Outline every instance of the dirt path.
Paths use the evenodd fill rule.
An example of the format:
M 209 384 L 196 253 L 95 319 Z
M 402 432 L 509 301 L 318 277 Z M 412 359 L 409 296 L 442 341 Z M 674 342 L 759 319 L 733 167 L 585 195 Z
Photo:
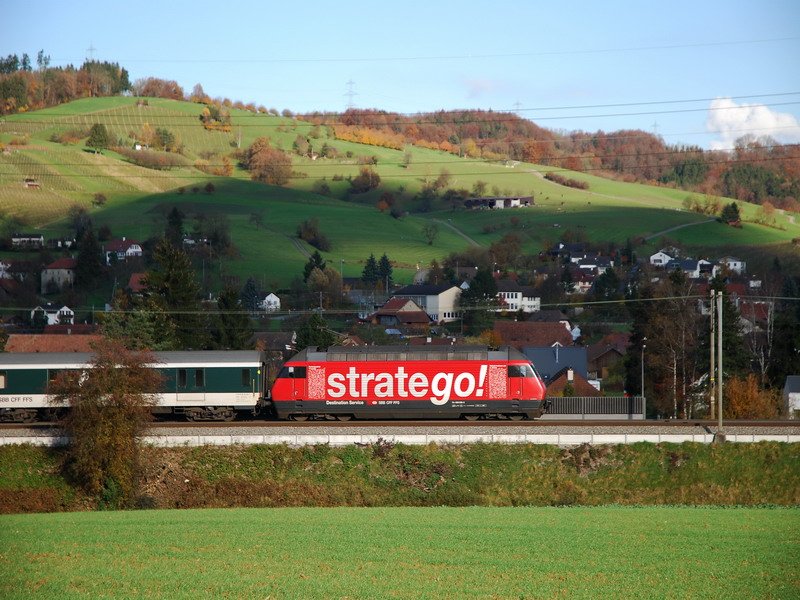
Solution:
M 688 227 L 709 223 L 717 221 L 714 219 L 706 219 L 708 220 L 693 223 L 689 223 L 676 226 L 669 228 L 645 237 L 644 240 L 648 241 L 657 237 L 668 233 L 677 230 Z
M 311 253 L 307 250 L 300 240 L 294 237 L 284 234 L 284 235 L 295 247 L 304 257 L 309 258 L 311 257 Z
M 480 248 L 481 244 L 475 240 L 459 229 L 450 222 L 439 219 L 430 219 L 437 223 L 441 224 L 455 232 L 458 235 L 467 241 L 471 245 Z

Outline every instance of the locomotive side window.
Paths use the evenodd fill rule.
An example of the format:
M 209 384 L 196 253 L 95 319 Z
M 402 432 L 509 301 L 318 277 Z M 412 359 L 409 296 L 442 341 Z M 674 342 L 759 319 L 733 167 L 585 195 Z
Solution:
M 508 377 L 522 377 L 531 378 L 535 377 L 533 370 L 529 365 L 510 365 L 508 368 Z
M 284 366 L 281 370 L 278 375 L 279 378 L 306 379 L 306 367 L 288 367 Z

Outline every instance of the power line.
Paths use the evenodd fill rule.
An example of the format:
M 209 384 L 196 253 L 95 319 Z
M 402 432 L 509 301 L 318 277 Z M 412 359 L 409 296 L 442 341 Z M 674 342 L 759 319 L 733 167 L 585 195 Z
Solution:
M 520 108 L 520 112 L 570 110 L 592 108 L 607 108 L 645 106 L 711 101 L 717 99 L 738 99 L 800 95 L 800 92 L 785 92 L 772 94 L 761 94 L 695 99 L 634 102 L 627 103 Z M 454 109 L 440 112 L 445 114 L 460 113 L 489 113 L 497 115 L 509 115 L 505 118 L 469 119 L 442 119 L 436 116 L 431 120 L 418 119 L 413 120 L 414 114 L 383 113 L 387 115 L 396 115 L 412 119 L 414 124 L 437 125 L 490 123 L 528 121 L 509 111 L 490 111 L 474 109 Z M 535 118 L 538 120 L 549 120 L 673 114 L 712 111 L 740 110 L 748 106 L 725 106 L 675 109 L 671 110 L 606 113 L 582 115 L 544 116 Z M 53 121 L 34 119 L 12 119 L 5 121 L 10 124 L 35 124 L 56 125 L 56 119 L 62 122 L 71 119 L 97 119 L 101 112 L 93 115 L 52 115 Z M 194 126 L 199 119 L 199 115 L 149 115 L 154 122 L 162 116 L 175 121 L 167 124 L 175 127 Z M 320 119 L 328 116 L 338 119 L 345 117 L 346 113 L 312 113 L 300 115 L 307 119 Z M 310 127 L 319 126 L 350 126 L 342 121 L 323 121 L 319 124 L 309 120 L 302 124 Z M 236 119 L 252 119 L 277 118 L 273 115 L 255 114 L 232 116 Z M 245 127 L 287 127 L 285 122 L 278 123 L 248 124 L 238 125 Z M 758 105 L 766 107 L 797 105 L 800 101 L 786 101 L 788 102 L 763 103 Z M 409 125 L 409 121 L 381 121 L 380 126 Z M 367 111 L 362 114 L 367 117 L 380 117 L 381 113 L 372 113 Z M 36 115 L 43 117 L 49 116 L 44 108 Z M 178 120 L 192 120 L 187 124 L 180 124 Z M 428 115 L 437 113 L 421 113 Z M 148 120 L 136 115 L 144 121 Z M 344 94 L 349 97 L 351 92 Z
M 373 56 L 361 57 L 261 58 L 248 58 L 244 57 L 204 59 L 130 59 L 132 58 L 120 59 L 119 63 L 162 64 L 225 64 L 229 63 L 244 64 L 309 63 L 357 63 L 380 62 L 409 62 L 443 60 L 460 60 L 521 58 L 532 57 L 620 53 L 712 47 L 720 47 L 750 45 L 794 41 L 800 39 L 796 36 L 787 37 L 676 44 L 671 44 L 644 46 L 539 51 L 535 52 L 478 54 L 474 53 L 442 55 L 426 55 L 383 57 Z M 74 62 L 73 58 L 66 62 Z

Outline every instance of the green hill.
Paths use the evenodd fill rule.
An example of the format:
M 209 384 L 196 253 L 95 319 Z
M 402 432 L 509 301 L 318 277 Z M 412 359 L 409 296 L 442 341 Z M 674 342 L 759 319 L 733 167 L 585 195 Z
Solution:
M 523 163 L 492 163 L 410 146 L 402 151 L 335 140 L 327 129 L 290 118 L 231 109 L 231 131 L 207 131 L 199 120 L 202 104 L 152 98 L 113 97 L 80 100 L 49 109 L 10 116 L 0 121 L 0 217 L 14 224 L 56 234 L 66 231 L 65 214 L 75 204 L 89 208 L 97 225 L 109 225 L 114 235 L 144 239 L 163 231 L 165 213 L 176 205 L 187 215 L 187 226 L 196 214 L 226 214 L 237 255 L 225 258 L 215 267 L 226 274 L 257 277 L 265 285 L 285 285 L 300 272 L 311 248 L 294 237 L 298 223 L 315 216 L 333 247 L 323 255 L 347 276 L 359 275 L 367 255 L 387 253 L 398 265 L 398 280 L 409 280 L 414 269 L 471 244 L 487 246 L 512 230 L 520 233 L 527 253 L 537 253 L 566 234 L 590 241 L 624 243 L 626 239 L 639 239 L 642 254 L 671 240 L 705 256 L 737 251 L 749 260 L 791 253 L 791 240 L 800 236 L 800 227 L 790 215 L 776 214 L 774 228 L 752 223 L 760 207 L 740 203 L 745 222 L 741 230 L 725 226 L 681 207 L 689 191 L 619 182 L 577 172 L 563 173 L 590 184 L 584 191 L 547 181 L 542 175 L 553 168 Z M 226 156 L 235 165 L 234 153 L 262 135 L 270 138 L 273 145 L 290 153 L 297 135 L 307 138 L 316 153 L 326 144 L 337 148 L 338 159 L 293 157 L 294 176 L 285 188 L 250 182 L 248 173 L 236 167 L 231 177 L 212 176 L 197 168 L 217 168 Z M 414 212 L 398 220 L 375 207 L 383 192 L 391 192 L 399 204 L 413 211 L 420 203 L 414 200 L 426 181 L 435 180 L 445 170 L 449 175 L 448 188 L 471 190 L 478 181 L 485 182 L 488 195 L 534 195 L 534 207 L 504 211 L 453 210 L 444 200 L 433 201 L 430 212 Z M 104 123 L 115 145 L 132 148 L 145 130 L 167 129 L 182 149 L 181 165 L 162 171 L 137 166 L 112 150 L 97 154 L 85 150 L 85 138 L 94 123 Z M 382 186 L 365 194 L 348 198 L 348 177 L 356 176 L 363 163 L 374 161 Z M 422 228 L 433 220 L 441 231 L 431 246 L 422 235 Z M 92 206 L 92 198 L 99 192 L 109 199 L 103 206 Z M 261 214 L 264 227 L 255 227 L 252 214 Z M 208 181 L 216 186 L 213 195 L 202 191 Z M 25 187 L 26 178 L 38 184 L 38 189 Z

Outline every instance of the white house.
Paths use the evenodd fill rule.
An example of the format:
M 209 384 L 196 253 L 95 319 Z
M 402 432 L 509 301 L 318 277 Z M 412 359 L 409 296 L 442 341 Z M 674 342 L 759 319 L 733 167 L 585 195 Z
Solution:
M 650 256 L 649 261 L 651 265 L 658 267 L 665 267 L 669 262 L 675 258 L 666 253 L 662 249 L 660 251 Z
M 142 248 L 138 241 L 134 240 L 128 240 L 124 237 L 120 240 L 112 240 L 106 243 L 105 248 L 106 264 L 110 265 L 113 260 L 120 262 L 124 262 L 130 258 L 143 256 L 143 252 Z
M 457 306 L 462 289 L 457 286 L 450 284 L 443 284 L 439 285 L 409 285 L 393 293 L 393 297 L 411 299 L 425 311 L 434 322 L 448 322 L 456 320 L 460 317 Z
M 736 273 L 740 275 L 746 272 L 746 262 L 731 256 L 727 256 L 722 258 L 718 261 L 720 266 L 726 267 L 729 271 Z
M 788 376 L 783 391 L 783 397 L 789 418 L 796 419 L 800 418 L 800 376 Z
M 271 292 L 264 297 L 257 306 L 267 312 L 275 312 L 280 310 L 281 306 L 281 302 L 278 296 Z
M 33 321 L 37 313 L 43 313 L 47 320 L 47 325 L 66 324 L 74 324 L 74 311 L 65 305 L 58 309 L 55 305 L 49 304 L 43 307 L 39 305 L 31 311 L 31 320 Z
M 516 282 L 506 279 L 497 281 L 497 297 L 501 302 L 501 307 L 494 309 L 496 313 L 504 310 L 517 311 L 521 311 L 527 313 L 538 312 L 541 308 L 541 298 L 535 296 L 532 288 L 520 286 Z

